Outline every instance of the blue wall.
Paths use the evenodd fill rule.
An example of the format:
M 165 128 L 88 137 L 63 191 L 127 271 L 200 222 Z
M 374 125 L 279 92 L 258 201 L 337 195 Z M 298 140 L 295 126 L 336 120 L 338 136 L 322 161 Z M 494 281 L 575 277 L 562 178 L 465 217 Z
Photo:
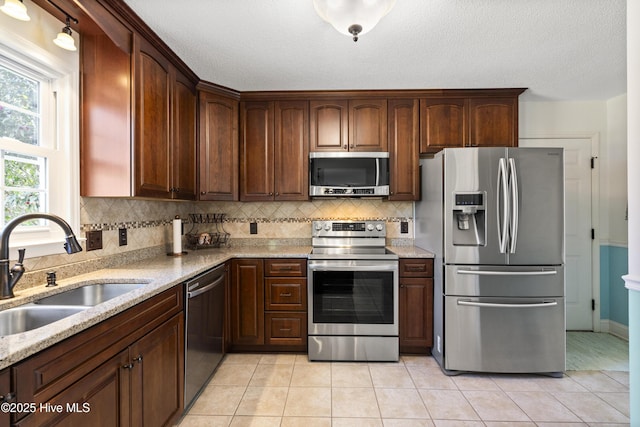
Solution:
M 629 326 L 628 307 L 628 292 L 622 279 L 620 277 L 628 273 L 628 249 L 624 247 L 604 245 L 600 247 L 600 294 L 601 310 L 600 315 L 601 319 L 609 319 L 625 326 Z

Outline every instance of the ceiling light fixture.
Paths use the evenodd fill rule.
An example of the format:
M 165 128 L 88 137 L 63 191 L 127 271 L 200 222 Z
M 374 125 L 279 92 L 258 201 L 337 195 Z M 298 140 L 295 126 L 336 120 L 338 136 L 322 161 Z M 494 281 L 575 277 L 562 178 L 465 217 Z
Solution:
M 22 0 L 5 0 L 3 6 L 0 6 L 0 10 L 6 14 L 16 19 L 23 21 L 28 21 L 31 19 L 27 13 L 27 9 Z
M 353 41 L 356 42 L 359 36 L 365 34 L 374 28 L 377 23 L 391 10 L 397 0 L 313 0 L 314 8 L 320 17 L 331 24 L 338 32 L 353 37 Z
M 61 32 L 57 34 L 56 38 L 52 41 L 59 47 L 70 51 L 77 51 L 70 26 L 72 21 L 76 24 L 78 24 L 78 20 L 69 15 L 68 13 L 50 0 L 48 2 L 66 16 L 66 25 L 62 28 Z

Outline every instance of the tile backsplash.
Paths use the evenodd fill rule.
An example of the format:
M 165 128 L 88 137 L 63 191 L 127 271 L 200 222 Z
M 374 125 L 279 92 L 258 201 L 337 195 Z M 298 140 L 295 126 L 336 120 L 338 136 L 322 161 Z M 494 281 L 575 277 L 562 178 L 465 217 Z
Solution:
M 225 213 L 223 229 L 230 234 L 229 246 L 234 246 L 279 243 L 309 245 L 311 241 L 311 221 L 317 219 L 378 219 L 387 221 L 388 242 L 395 245 L 410 245 L 413 240 L 413 202 L 391 202 L 380 199 L 317 199 L 302 202 L 188 202 L 109 198 L 81 198 L 81 221 L 80 238 L 89 230 L 103 230 L 103 249 L 71 255 L 66 254 L 26 259 L 25 264 L 27 272 L 18 286 L 29 287 L 45 280 L 43 270 L 62 268 L 67 271 L 67 275 L 78 274 L 122 262 L 169 251 L 172 243 L 172 220 L 177 215 L 184 219 L 184 233 L 214 231 L 217 224 L 191 224 L 189 213 Z M 127 228 L 127 246 L 118 246 L 118 228 Z M 403 220 L 409 222 L 409 234 L 400 234 L 400 224 Z M 257 234 L 250 234 L 251 222 L 257 223 Z M 215 227 L 211 231 L 204 227 Z

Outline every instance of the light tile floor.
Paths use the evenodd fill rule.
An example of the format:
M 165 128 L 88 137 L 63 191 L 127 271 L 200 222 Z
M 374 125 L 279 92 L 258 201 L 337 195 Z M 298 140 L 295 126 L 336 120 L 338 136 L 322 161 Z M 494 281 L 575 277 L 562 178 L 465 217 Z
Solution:
M 534 375 L 505 375 L 471 374 L 450 377 L 444 376 L 433 358 L 424 356 L 404 356 L 399 363 L 382 363 L 308 362 L 306 355 L 264 354 L 229 354 L 186 416 L 180 422 L 180 427 L 205 426 L 268 426 L 295 427 L 418 426 L 629 426 L 629 373 L 623 370 L 571 370 L 561 379 Z

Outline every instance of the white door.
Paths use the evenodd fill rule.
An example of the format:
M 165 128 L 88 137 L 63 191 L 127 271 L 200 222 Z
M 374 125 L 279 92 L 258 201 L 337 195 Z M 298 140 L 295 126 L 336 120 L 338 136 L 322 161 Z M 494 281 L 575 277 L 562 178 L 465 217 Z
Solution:
M 521 139 L 519 143 L 520 147 L 564 147 L 565 177 L 565 239 L 566 303 L 566 330 L 593 330 L 593 317 L 592 302 L 593 296 L 592 273 L 592 241 L 591 237 L 592 221 L 592 201 L 591 138 L 567 138 L 539 139 Z

